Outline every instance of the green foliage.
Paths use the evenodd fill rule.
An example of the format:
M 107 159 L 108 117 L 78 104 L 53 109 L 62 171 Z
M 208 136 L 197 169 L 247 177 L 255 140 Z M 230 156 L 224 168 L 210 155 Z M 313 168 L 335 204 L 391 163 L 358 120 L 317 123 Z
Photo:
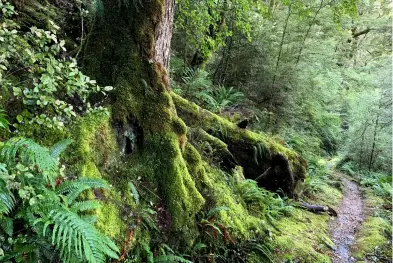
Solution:
M 37 144 L 33 141 L 23 138 L 13 138 L 4 143 L 1 150 L 0 197 L 0 239 L 4 241 L 0 246 L 0 260 L 5 261 L 14 259 L 18 262 L 26 260 L 27 262 L 51 261 L 57 258 L 67 262 L 106 262 L 107 257 L 117 258 L 118 248 L 109 238 L 98 231 L 91 223 L 91 218 L 84 216 L 100 207 L 99 202 L 94 200 L 82 201 L 76 201 L 80 194 L 86 190 L 100 188 L 109 189 L 107 183 L 101 179 L 84 178 L 73 180 L 62 179 L 62 171 L 58 169 L 58 162 L 57 158 L 70 142 L 69 140 L 61 141 L 50 150 Z
M 8 2 L 2 1 L 0 5 L 2 11 L 0 33 L 0 51 L 1 55 L 0 66 L 0 84 L 2 88 L 2 95 L 8 95 L 10 101 L 14 101 L 13 106 L 17 102 L 23 104 L 23 109 L 16 112 L 12 108 L 13 119 L 16 119 L 15 128 L 22 124 L 31 124 L 35 123 L 50 128 L 58 128 L 63 129 L 65 125 L 74 119 L 77 114 L 87 111 L 102 110 L 102 107 L 91 106 L 87 101 L 90 95 L 99 92 L 105 94 L 113 88 L 97 86 L 95 81 L 86 76 L 79 70 L 75 59 L 66 59 L 65 40 L 58 40 L 57 33 L 60 28 L 49 20 L 50 30 L 43 30 L 32 26 L 29 32 L 23 32 L 14 18 L 16 14 L 12 5 Z
M 6 142 L 4 144 L 0 152 L 0 161 L 9 165 L 15 165 L 19 164 L 27 166 L 30 165 L 36 165 L 39 170 L 49 173 L 44 175 L 49 182 L 53 185 L 54 174 L 57 169 L 57 160 L 53 157 L 48 149 L 36 143 L 30 139 L 15 137 L 17 138 L 12 138 Z
M 197 69 L 189 67 L 183 70 L 183 73 L 180 82 L 176 82 L 176 79 L 173 80 L 173 84 L 177 93 L 214 112 L 220 112 L 224 109 L 236 104 L 243 102 L 244 95 L 242 92 L 236 91 L 233 87 L 227 88 L 222 85 L 214 86 L 207 71 L 197 68 Z
M 0 109 L 0 128 L 7 129 L 8 129 L 9 122 L 8 121 L 6 118 L 6 115 L 4 110 Z
M 369 187 L 374 191 L 375 195 L 383 197 L 387 199 L 387 200 L 391 200 L 392 196 L 392 178 L 391 174 L 390 176 L 383 174 L 372 172 L 365 172 L 365 173 L 361 175 L 361 179 L 360 183 L 364 186 Z
M 175 27 L 181 34 L 192 48 L 192 52 L 198 52 L 203 59 L 209 58 L 212 52 L 216 51 L 220 47 L 225 45 L 226 37 L 231 36 L 234 30 L 240 31 L 250 38 L 251 32 L 251 20 L 250 13 L 264 11 L 264 5 L 256 1 L 250 0 L 233 0 L 220 2 L 214 1 L 198 1 L 186 0 L 178 3 L 178 12 L 175 21 Z
M 73 142 L 71 139 L 65 139 L 58 142 L 49 149 L 51 157 L 55 158 L 55 159 L 59 158 L 61 153 Z
M 257 182 L 250 180 L 246 180 L 243 182 L 241 182 L 236 185 L 236 190 L 252 212 L 266 218 L 273 226 L 275 221 L 281 216 L 288 216 L 294 208 L 285 202 L 281 197 L 262 188 L 258 187 Z

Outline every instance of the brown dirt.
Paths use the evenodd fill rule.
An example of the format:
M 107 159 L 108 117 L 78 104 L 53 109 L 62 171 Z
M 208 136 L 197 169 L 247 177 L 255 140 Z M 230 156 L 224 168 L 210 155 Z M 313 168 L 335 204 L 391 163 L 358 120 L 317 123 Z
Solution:
M 339 174 L 342 179 L 344 186 L 343 200 L 338 210 L 338 216 L 332 223 L 330 227 L 332 239 L 335 245 L 335 249 L 332 255 L 332 263 L 354 263 L 355 259 L 351 256 L 350 247 L 354 240 L 357 230 L 364 218 L 364 214 L 363 199 L 357 184 L 347 179 L 345 175 Z

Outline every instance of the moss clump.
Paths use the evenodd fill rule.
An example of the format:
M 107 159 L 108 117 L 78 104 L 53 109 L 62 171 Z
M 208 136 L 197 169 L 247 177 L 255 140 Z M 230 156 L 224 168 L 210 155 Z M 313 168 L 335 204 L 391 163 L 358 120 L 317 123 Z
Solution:
M 368 217 L 362 225 L 355 244 L 353 247 L 354 251 L 353 255 L 359 259 L 365 259 L 366 254 L 374 254 L 375 249 L 378 247 L 382 247 L 388 245 L 388 240 L 385 233 L 389 232 L 390 223 L 386 219 L 379 217 Z
M 391 211 L 385 211 L 383 207 L 382 207 L 385 202 L 383 198 L 374 195 L 371 189 L 363 189 L 365 193 L 366 213 L 368 214 L 364 222 L 362 223 L 353 246 L 352 247 L 353 255 L 359 260 L 368 260 L 370 255 L 379 254 L 386 258 L 392 258 L 392 242 L 391 238 L 392 234 L 392 228 L 390 220 L 388 219 L 391 215 Z
M 71 132 L 74 140 L 73 147 L 73 168 L 78 175 L 93 178 L 103 178 L 111 180 L 111 178 L 102 173 L 101 168 L 105 168 L 115 158 L 116 152 L 116 143 L 115 138 L 111 129 L 110 118 L 108 114 L 104 112 L 98 112 L 80 118 Z M 102 207 L 96 211 L 97 221 L 97 226 L 106 234 L 112 237 L 118 237 L 124 232 L 125 226 L 120 217 L 119 208 L 112 203 L 106 202 L 102 202 Z M 104 193 L 105 197 L 111 199 L 121 201 L 120 196 L 113 190 Z M 92 191 L 86 194 L 88 198 L 96 198 Z
M 105 234 L 111 237 L 116 238 L 123 234 L 124 234 L 125 226 L 125 222 L 122 221 L 120 217 L 119 210 L 114 204 L 108 203 L 104 203 L 103 206 L 96 211 L 95 214 L 97 217 L 97 225 L 100 230 Z
M 318 215 L 305 211 L 297 209 L 290 217 L 286 217 L 281 219 L 277 222 L 276 226 L 279 231 L 275 232 L 274 241 L 277 247 L 277 254 L 280 260 L 287 259 L 291 259 L 296 262 L 297 261 L 305 263 L 326 263 L 331 261 L 327 254 L 334 243 L 330 240 L 327 230 L 329 215 Z
M 225 225 L 232 230 L 232 234 L 235 238 L 244 239 L 249 239 L 258 234 L 262 234 L 262 230 L 266 229 L 265 224 L 262 218 L 251 215 L 241 196 L 235 194 L 234 187 L 235 187 L 234 182 L 230 182 L 228 176 L 222 171 L 206 164 L 205 169 L 207 174 L 208 182 L 204 191 L 207 201 L 210 206 L 208 209 L 221 206 L 225 206 L 230 209 L 227 211 L 219 211 L 219 220 Z M 239 173 L 239 170 L 235 171 Z
M 97 167 L 105 167 L 114 156 L 116 148 L 116 140 L 111 128 L 109 115 L 104 112 L 97 112 L 99 113 L 90 114 L 78 120 L 72 132 L 74 151 L 77 163 L 76 167 L 79 168 L 79 176 L 95 177 L 93 178 L 101 177 L 100 173 Z
M 185 135 L 187 132 L 187 127 L 185 123 L 179 118 L 177 117 L 172 120 L 172 125 L 175 133 L 179 135 Z
M 326 263 L 331 261 L 328 255 L 334 245 L 329 236 L 328 230 L 329 222 L 332 219 L 327 215 L 315 214 L 305 210 L 295 209 L 293 213 L 288 217 L 281 218 L 277 223 L 276 228 L 280 230 L 274 232 L 274 241 L 276 245 L 277 253 L 280 259 L 291 259 L 296 262 L 296 260 L 305 263 Z M 318 192 L 313 196 L 311 200 L 305 200 L 310 203 L 319 203 L 328 205 L 335 208 L 340 202 L 342 198 L 341 191 L 326 184 L 322 184 Z

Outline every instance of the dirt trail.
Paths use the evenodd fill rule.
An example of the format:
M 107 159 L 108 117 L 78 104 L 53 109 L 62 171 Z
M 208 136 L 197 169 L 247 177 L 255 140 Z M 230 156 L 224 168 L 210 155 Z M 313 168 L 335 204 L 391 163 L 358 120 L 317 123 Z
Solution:
M 339 174 L 343 180 L 344 188 L 343 199 L 338 211 L 338 217 L 333 222 L 330 227 L 331 231 L 331 235 L 336 248 L 332 256 L 332 263 L 352 263 L 356 260 L 351 256 L 350 247 L 354 241 L 356 232 L 364 217 L 363 204 L 362 196 L 356 183 L 349 180 L 343 175 Z

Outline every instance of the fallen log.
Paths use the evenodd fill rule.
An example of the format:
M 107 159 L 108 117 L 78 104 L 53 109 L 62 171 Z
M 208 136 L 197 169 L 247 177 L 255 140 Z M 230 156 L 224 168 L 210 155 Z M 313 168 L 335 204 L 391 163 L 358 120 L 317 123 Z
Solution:
M 334 209 L 328 206 L 326 206 L 310 204 L 303 202 L 298 204 L 298 207 L 301 208 L 305 209 L 311 212 L 316 213 L 326 212 L 331 216 L 337 217 L 338 214 L 337 213 Z
M 235 165 L 242 166 L 245 178 L 255 180 L 256 178 L 259 186 L 271 191 L 275 191 L 280 190 L 285 195 L 291 198 L 295 196 L 294 190 L 297 184 L 305 179 L 307 167 L 307 161 L 294 151 L 286 147 L 283 142 L 275 138 L 262 133 L 257 133 L 240 127 L 245 127 L 244 123 L 239 126 L 218 115 L 203 109 L 195 104 L 171 92 L 172 98 L 178 115 L 185 123 L 188 128 L 188 137 L 189 141 L 195 148 L 200 149 L 204 147 L 198 147 L 199 141 L 206 141 L 215 154 L 214 158 L 219 157 L 222 161 L 218 164 L 225 170 L 231 170 Z

